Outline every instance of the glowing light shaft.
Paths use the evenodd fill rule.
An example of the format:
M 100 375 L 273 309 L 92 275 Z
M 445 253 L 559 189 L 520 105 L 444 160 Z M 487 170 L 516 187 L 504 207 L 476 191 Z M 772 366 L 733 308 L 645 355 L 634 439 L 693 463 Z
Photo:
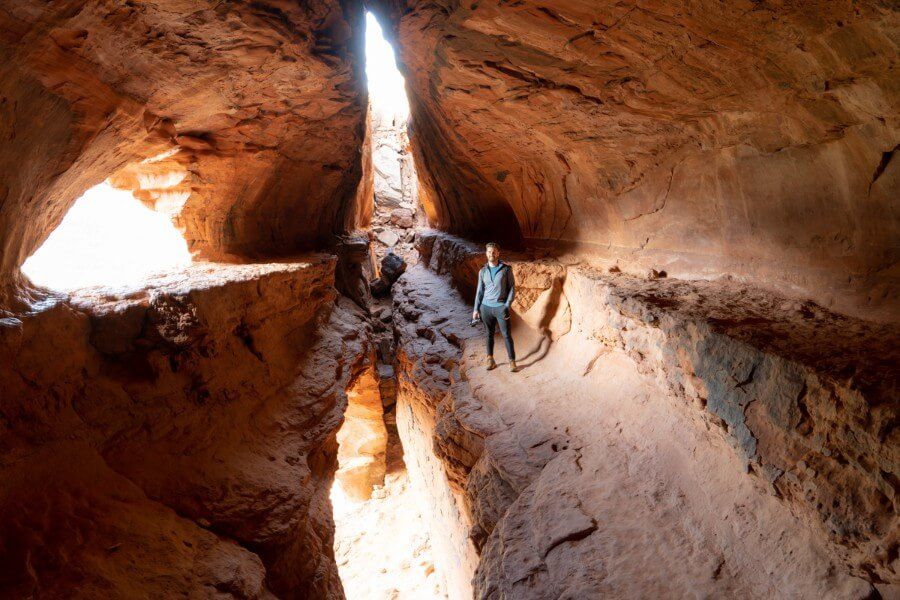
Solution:
M 409 106 L 405 86 L 405 81 L 397 67 L 394 50 L 388 41 L 384 37 L 383 32 L 378 22 L 372 13 L 366 13 L 366 73 L 370 104 L 373 111 L 381 114 L 389 118 L 397 118 L 404 120 L 409 116 Z
M 90 189 L 76 201 L 57 228 L 44 243 L 22 266 L 22 270 L 34 283 L 64 292 L 92 286 L 124 286 L 138 284 L 152 274 L 170 272 L 189 265 L 192 261 L 184 238 L 167 217 L 144 206 L 127 191 L 117 190 L 105 182 Z

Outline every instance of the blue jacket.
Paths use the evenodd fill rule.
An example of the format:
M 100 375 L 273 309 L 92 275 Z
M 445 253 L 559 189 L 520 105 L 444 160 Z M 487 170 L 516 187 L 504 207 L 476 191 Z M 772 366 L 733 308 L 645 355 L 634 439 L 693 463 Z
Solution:
M 512 268 L 501 260 L 499 264 L 500 268 L 492 278 L 488 264 L 479 271 L 477 288 L 475 300 L 475 311 L 480 310 L 481 302 L 492 302 L 496 304 L 501 304 L 509 308 L 515 297 L 515 283 Z

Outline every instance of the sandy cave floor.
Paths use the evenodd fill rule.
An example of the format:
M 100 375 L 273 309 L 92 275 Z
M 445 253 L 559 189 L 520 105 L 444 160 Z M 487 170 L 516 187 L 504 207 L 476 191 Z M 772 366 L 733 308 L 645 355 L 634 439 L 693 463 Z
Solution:
M 331 495 L 336 525 L 335 555 L 347 600 L 445 600 L 447 596 L 435 572 L 427 525 L 422 512 L 424 504 L 410 484 L 406 469 L 400 469 L 387 474 L 384 487 L 377 487 L 368 501 L 356 502 L 346 497 L 337 483 L 333 486 Z

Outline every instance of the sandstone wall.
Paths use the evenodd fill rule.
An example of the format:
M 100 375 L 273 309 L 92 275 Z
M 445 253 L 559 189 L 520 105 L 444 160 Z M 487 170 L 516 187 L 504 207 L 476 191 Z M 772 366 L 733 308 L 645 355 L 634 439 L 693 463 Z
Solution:
M 472 524 L 467 501 L 461 488 L 454 485 L 448 476 L 447 465 L 442 456 L 435 453 L 433 443 L 439 423 L 437 408 L 443 398 L 430 398 L 423 392 L 422 379 L 415 376 L 426 374 L 413 372 L 401 378 L 397 409 L 397 424 L 404 450 L 404 461 L 409 471 L 412 485 L 416 486 L 425 506 L 423 506 L 435 559 L 435 570 L 451 600 L 465 600 L 473 597 L 471 577 L 478 563 L 477 549 L 469 538 Z M 414 358 L 402 353 L 398 359 L 414 370 Z
M 472 238 L 535 239 L 578 243 L 630 270 L 658 269 L 680 277 L 708 277 L 726 273 L 811 299 L 840 311 L 896 319 L 896 252 L 898 168 L 895 152 L 900 139 L 896 64 L 900 15 L 895 6 L 875 0 L 860 2 L 601 2 L 573 0 L 552 3 L 487 1 L 473 2 L 386 0 L 374 3 L 397 45 L 412 109 L 411 140 L 423 185 L 422 197 L 433 226 Z
M 642 371 L 652 374 L 680 402 L 711 413 L 711 422 L 722 428 L 751 473 L 772 484 L 771 493 L 782 499 L 809 526 L 827 534 L 836 553 L 860 575 L 874 581 L 899 582 L 894 556 L 900 503 L 894 481 L 900 461 L 900 433 L 896 428 L 898 409 L 895 400 L 898 384 L 895 369 L 900 331 L 849 319 L 745 289 L 732 290 L 673 281 L 642 281 L 573 269 L 568 272 L 563 292 L 573 307 L 573 329 L 634 357 Z
M 364 501 L 370 498 L 375 487 L 385 485 L 387 446 L 387 433 L 384 420 L 384 413 L 375 362 L 374 351 L 368 360 L 368 366 L 352 383 L 347 392 L 347 403 L 343 418 L 344 422 L 337 434 L 339 468 L 335 476 L 343 491 L 355 501 Z
M 368 329 L 361 309 L 345 298 L 335 299 L 333 258 L 317 254 L 284 264 L 229 266 L 205 264 L 154 281 L 147 289 L 112 295 L 103 289 L 82 292 L 69 300 L 51 296 L 31 311 L 0 319 L 0 513 L 0 595 L 10 597 L 72 598 L 127 597 L 343 598 L 332 553 L 333 525 L 328 495 L 336 467 L 336 436 L 347 402 L 345 390 L 363 373 L 369 360 Z
M 159 168 L 143 161 L 164 156 L 181 179 L 176 193 L 189 193 L 175 212 L 192 250 L 207 258 L 285 254 L 313 246 L 333 233 L 353 228 L 371 212 L 357 203 L 370 202 L 364 170 L 365 94 L 362 88 L 363 10 L 360 2 L 321 0 L 290 5 L 280 2 L 181 2 L 125 3 L 102 0 L 68 0 L 49 3 L 5 1 L 0 4 L 0 169 L 4 174 L 0 192 L 0 276 L 6 279 L 37 248 L 83 191 L 125 168 L 129 173 L 116 181 L 145 197 L 172 187 L 156 178 Z

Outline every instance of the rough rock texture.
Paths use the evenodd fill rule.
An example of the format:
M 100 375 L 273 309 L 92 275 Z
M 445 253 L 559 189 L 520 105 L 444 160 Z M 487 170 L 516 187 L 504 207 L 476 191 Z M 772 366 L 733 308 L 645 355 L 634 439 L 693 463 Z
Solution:
M 605 307 L 580 318 L 580 328 L 600 343 L 623 351 L 639 361 L 639 370 L 652 374 L 673 396 L 712 413 L 751 470 L 774 486 L 773 493 L 787 501 L 800 517 L 827 532 L 837 554 L 859 575 L 875 581 L 900 582 L 897 559 L 899 499 L 896 484 L 900 455 L 897 366 L 900 362 L 900 329 L 841 317 L 813 305 L 803 305 L 746 288 L 663 280 L 648 281 L 575 270 L 568 275 L 564 293 L 572 305 Z
M 371 119 L 373 150 L 372 157 L 374 172 L 374 193 L 376 209 L 382 208 L 389 217 L 392 210 L 403 209 L 414 213 L 418 210 L 417 176 L 411 153 L 406 121 L 397 116 L 374 113 Z M 385 224 L 376 220 L 375 224 Z M 404 227 L 411 227 L 411 222 Z
M 452 372 L 457 369 L 460 358 L 458 324 L 451 324 L 445 310 L 447 303 L 440 300 L 445 290 L 440 280 L 422 280 L 423 267 L 413 267 L 399 281 L 394 291 L 394 327 L 398 335 L 397 360 L 398 373 L 397 424 L 404 451 L 404 460 L 409 470 L 411 483 L 427 501 L 426 515 L 430 531 L 436 568 L 450 599 L 472 598 L 471 578 L 478 563 L 477 547 L 469 540 L 472 520 L 463 489 L 467 467 L 471 467 L 483 450 L 482 436 L 468 435 L 457 427 L 437 433 L 444 416 L 450 414 L 453 424 L 452 409 L 460 403 L 458 394 L 450 394 Z M 452 327 L 454 336 L 443 332 Z
M 413 228 L 425 223 L 425 216 L 418 195 L 418 179 L 410 147 L 406 116 L 397 114 L 383 114 L 374 110 L 371 118 L 372 158 L 374 194 L 374 212 L 372 218 L 372 231 L 374 235 L 376 257 L 382 257 L 389 251 L 394 251 L 408 260 L 415 258 L 414 236 Z
M 602 275 L 586 266 L 554 266 L 561 285 L 548 285 L 516 322 L 522 373 L 484 372 L 480 332 L 464 327 L 470 308 L 448 295 L 448 282 L 416 267 L 399 281 L 395 311 L 401 371 L 398 417 L 413 481 L 428 491 L 436 508 L 432 523 L 438 569 L 444 568 L 451 597 L 467 597 L 474 564 L 476 597 L 640 597 L 702 593 L 718 596 L 866 597 L 876 585 L 884 594 L 896 589 L 898 435 L 896 395 L 897 328 L 853 320 L 727 281 L 701 283 Z M 476 248 L 444 236 L 423 236 L 422 261 L 447 274 L 465 274 L 457 283 L 469 289 Z M 518 280 L 529 281 L 528 272 L 546 273 L 553 265 L 513 262 Z M 440 539 L 462 561 L 440 560 Z
M 372 300 L 368 283 L 367 272 L 371 270 L 371 251 L 367 236 L 361 235 L 343 237 L 340 243 L 332 248 L 338 257 L 335 273 L 335 287 L 342 294 L 350 298 L 361 308 L 366 309 Z
M 7 278 L 43 241 L 81 192 L 124 169 L 113 181 L 134 190 L 149 204 L 165 197 L 193 249 L 205 257 L 287 254 L 366 221 L 371 212 L 369 179 L 364 176 L 365 94 L 362 90 L 362 38 L 364 14 L 361 2 L 329 0 L 295 3 L 273 1 L 231 2 L 163 0 L 155 2 L 117 2 L 105 0 L 71 0 L 47 2 L 0 1 L 0 170 L 5 174 L 0 188 L 0 277 Z
M 343 474 L 365 496 L 384 473 L 382 443 L 402 435 L 412 484 L 428 497 L 437 587 L 455 598 L 724 597 L 874 598 L 898 591 L 898 448 L 897 212 L 900 91 L 896 69 L 900 10 L 881 0 L 814 2 L 443 0 L 190 0 L 0 0 L 0 554 L 0 597 L 137 597 L 340 598 L 329 498 L 348 389 L 361 401 L 350 413 L 346 452 L 367 458 L 361 472 Z M 89 290 L 64 299 L 30 287 L 18 270 L 82 192 L 106 178 L 177 222 L 200 257 L 237 263 L 332 246 L 339 259 L 317 256 L 280 264 L 200 265 L 134 290 Z M 536 252 L 513 257 L 520 290 L 514 308 L 522 373 L 488 372 L 469 312 L 450 282 L 469 298 L 481 251 L 446 237 L 424 236 L 420 250 L 431 271 L 414 266 L 399 278 L 392 307 L 372 300 L 367 281 L 379 276 L 376 259 L 391 247 L 415 266 L 416 183 L 401 123 L 369 122 L 362 85 L 363 5 L 377 9 L 397 43 L 412 98 L 411 148 L 423 184 L 418 190 L 430 222 L 455 233 L 529 243 Z M 333 238 L 370 222 L 375 197 L 377 253 L 363 237 Z
M 374 2 L 396 44 L 410 97 L 412 146 L 423 185 L 420 194 L 432 225 L 471 237 L 530 238 L 579 242 L 628 269 L 655 268 L 683 278 L 732 273 L 772 288 L 802 294 L 838 311 L 896 319 L 898 161 L 900 98 L 896 62 L 900 13 L 895 4 L 872 0 L 856 2 L 655 1 L 641 2 L 566 0 L 556 2 L 485 0 L 477 2 L 386 0 Z
M 186 272 L 157 279 L 145 290 L 88 290 L 70 298 L 50 297 L 32 312 L 0 320 L 0 481 L 0 596 L 53 598 L 134 597 L 343 598 L 332 553 L 333 526 L 328 495 L 336 465 L 336 432 L 347 404 L 345 390 L 365 367 L 368 331 L 361 310 L 349 300 L 336 297 L 333 286 L 334 258 L 316 254 L 294 263 L 230 266 L 198 264 Z
M 379 277 L 370 284 L 373 296 L 386 296 L 391 287 L 406 269 L 407 265 L 403 258 L 390 251 L 380 260 Z
M 386 455 L 387 433 L 383 418 L 383 409 L 373 357 L 370 357 L 368 366 L 351 385 L 347 393 L 347 405 L 342 426 L 337 434 L 339 468 L 335 476 L 344 493 L 355 500 L 365 500 L 370 497 L 375 487 L 384 485 L 386 469 Z

